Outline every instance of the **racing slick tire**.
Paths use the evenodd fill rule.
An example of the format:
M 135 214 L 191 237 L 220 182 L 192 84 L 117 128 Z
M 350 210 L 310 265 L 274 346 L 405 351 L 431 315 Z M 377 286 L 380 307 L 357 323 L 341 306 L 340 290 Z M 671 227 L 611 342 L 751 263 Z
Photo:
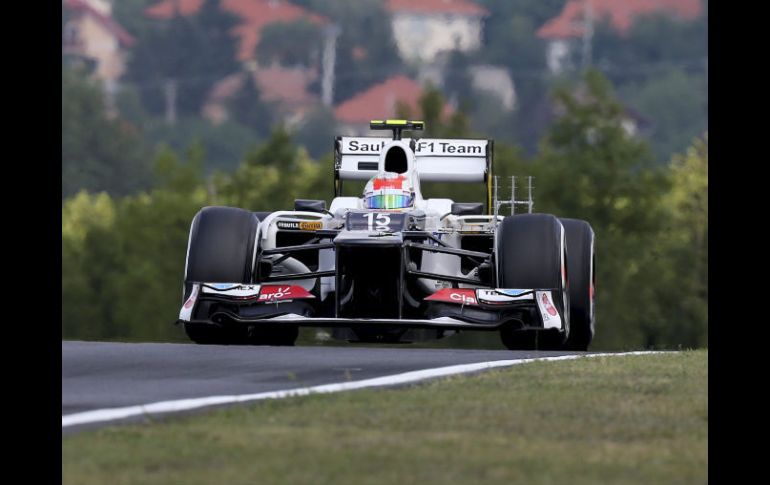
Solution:
M 195 216 L 191 226 L 185 270 L 185 299 L 192 290 L 192 282 L 233 283 L 249 283 L 252 279 L 254 247 L 259 220 L 253 213 L 239 208 L 214 206 L 202 208 Z M 200 344 L 248 343 L 245 329 L 241 336 L 220 326 L 185 323 L 185 331 L 191 340 Z
M 565 230 L 567 243 L 567 259 L 570 301 L 570 332 L 564 347 L 569 350 L 587 351 L 595 333 L 595 237 L 593 229 L 588 222 L 582 220 L 560 218 Z
M 256 232 L 259 222 L 258 218 L 251 212 L 238 208 L 213 206 L 202 208 L 194 218 L 191 229 L 185 273 L 185 282 L 250 283 L 252 276 L 252 267 Z
M 498 227 L 496 258 L 500 288 L 556 288 L 557 292 L 554 296 L 554 304 L 562 309 L 566 321 L 569 310 L 569 298 L 566 289 L 567 252 L 563 226 L 555 216 L 548 214 L 523 214 L 505 217 Z M 570 322 L 564 321 L 567 332 L 553 329 L 545 330 L 521 330 L 511 326 L 504 326 L 500 332 L 502 342 L 505 347 L 512 350 L 556 350 L 561 348 L 568 332 Z M 563 295 L 563 299 L 556 296 Z

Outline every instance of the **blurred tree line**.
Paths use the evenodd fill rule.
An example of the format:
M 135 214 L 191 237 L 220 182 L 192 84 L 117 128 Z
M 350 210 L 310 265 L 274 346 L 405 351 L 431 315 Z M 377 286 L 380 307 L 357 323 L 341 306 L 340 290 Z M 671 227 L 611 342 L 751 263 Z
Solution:
M 693 138 L 707 130 L 708 108 L 708 0 L 701 0 L 702 14 L 689 22 L 676 19 L 669 13 L 657 13 L 636 16 L 629 32 L 619 33 L 606 19 L 596 18 L 592 40 L 590 65 L 604 73 L 616 88 L 619 99 L 639 116 L 645 127 L 642 134 L 651 142 L 652 155 L 660 165 L 669 162 L 673 154 L 684 150 Z M 546 64 L 547 42 L 537 36 L 537 30 L 550 19 L 559 15 L 566 0 L 477 0 L 491 12 L 485 21 L 483 47 L 476 52 L 453 52 L 449 58 L 444 90 L 468 110 L 472 125 L 499 138 L 511 139 L 532 157 L 537 153 L 539 141 L 553 121 L 549 92 L 565 80 L 576 82 L 582 72 L 581 39 L 573 39 L 570 63 L 573 67 L 557 75 L 551 74 Z M 504 110 L 498 101 L 482 91 L 474 89 L 467 80 L 467 68 L 477 64 L 489 64 L 506 68 L 515 86 L 517 107 L 512 111 Z
M 529 158 L 519 147 L 497 140 L 495 148 L 495 170 L 498 175 L 535 175 L 535 211 L 589 220 L 597 235 L 597 334 L 593 349 L 662 348 L 707 346 L 708 271 L 708 150 L 706 134 L 691 141 L 691 146 L 665 165 L 657 164 L 647 142 L 629 135 L 621 125 L 624 111 L 609 81 L 597 71 L 590 71 L 577 82 L 564 85 L 551 94 L 560 114 L 541 140 L 537 154 Z M 220 171 L 207 176 L 203 168 L 207 155 L 198 143 L 181 152 L 165 147 L 155 153 L 150 185 L 132 195 L 107 194 L 103 187 L 81 184 L 82 190 L 67 196 L 62 205 L 62 338 L 160 340 L 185 340 L 182 331 L 171 324 L 178 315 L 188 233 L 192 217 L 204 205 L 233 205 L 257 211 L 292 207 L 294 198 L 332 199 L 332 154 L 315 159 L 293 140 L 293 133 L 278 124 L 265 142 L 250 149 L 234 172 Z M 445 101 L 437 90 L 428 88 L 420 103 L 420 113 L 404 113 L 425 118 L 429 136 L 486 136 L 471 129 L 467 114 L 457 110 L 448 120 L 440 117 Z M 428 196 L 450 196 L 458 201 L 483 201 L 483 186 L 438 184 L 424 188 Z M 454 340 L 460 343 L 496 340 L 494 335 L 468 333 Z M 93 129 L 110 129 L 115 120 L 101 119 Z
M 80 189 L 91 191 L 108 191 L 114 195 L 126 195 L 147 187 L 150 181 L 151 171 L 141 132 L 131 123 L 119 117 L 112 117 L 107 114 L 105 98 L 103 92 L 95 82 L 87 80 L 83 70 L 63 67 L 62 72 L 62 197 L 70 196 Z
M 250 148 L 268 138 L 271 127 L 282 118 L 278 105 L 261 101 L 259 88 L 251 82 L 226 105 L 231 118 L 221 126 L 203 119 L 200 109 L 212 87 L 221 79 L 247 72 L 235 59 L 236 43 L 231 30 L 238 20 L 221 9 L 221 0 L 206 0 L 197 14 L 163 20 L 149 18 L 142 12 L 158 0 L 123 0 L 114 3 L 114 17 L 136 37 L 119 102 L 120 112 L 142 132 L 152 148 L 165 141 L 179 152 L 198 139 L 206 148 L 205 172 L 235 169 Z M 517 145 L 529 158 L 537 155 L 539 142 L 554 119 L 549 93 L 565 79 L 575 83 L 580 75 L 580 40 L 572 51 L 574 68 L 555 77 L 546 67 L 546 41 L 537 37 L 537 29 L 564 9 L 565 0 L 475 0 L 490 11 L 484 22 L 482 46 L 477 52 L 452 52 L 436 61 L 445 74 L 440 88 L 450 102 L 467 113 L 471 127 Z M 692 21 L 681 21 L 660 13 L 638 16 L 628 33 L 620 33 L 598 17 L 592 42 L 592 64 L 611 80 L 623 105 L 642 119 L 642 135 L 651 142 L 652 155 L 659 164 L 669 163 L 673 154 L 685 150 L 692 138 L 707 130 L 708 92 L 708 0 L 702 0 L 703 15 Z M 383 0 L 291 0 L 295 4 L 330 19 L 340 28 L 337 40 L 334 91 L 335 105 L 398 73 L 418 78 L 421 68 L 404 64 L 398 54 Z M 260 65 L 319 66 L 323 27 L 304 20 L 271 24 L 264 28 L 254 54 Z M 293 136 L 303 146 L 317 159 L 330 149 L 323 137 L 336 131 L 331 109 L 321 106 L 309 113 Z M 513 80 L 517 103 L 513 110 L 504 109 L 496 96 L 472 87 L 471 70 L 480 63 L 504 68 Z M 177 121 L 171 125 L 164 121 L 170 89 L 177 101 Z M 309 91 L 320 96 L 320 78 L 309 85 Z

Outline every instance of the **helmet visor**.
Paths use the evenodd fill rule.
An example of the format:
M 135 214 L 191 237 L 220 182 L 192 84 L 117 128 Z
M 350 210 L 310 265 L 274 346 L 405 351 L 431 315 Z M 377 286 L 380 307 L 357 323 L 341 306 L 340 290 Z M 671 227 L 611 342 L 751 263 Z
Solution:
M 410 207 L 412 203 L 412 197 L 407 195 L 386 194 L 382 195 L 373 195 L 366 198 L 366 207 L 370 209 L 396 209 Z

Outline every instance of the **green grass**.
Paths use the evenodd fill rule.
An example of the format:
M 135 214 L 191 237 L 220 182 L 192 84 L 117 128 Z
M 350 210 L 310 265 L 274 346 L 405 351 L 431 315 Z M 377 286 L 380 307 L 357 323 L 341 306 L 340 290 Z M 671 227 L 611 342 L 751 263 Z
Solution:
M 560 362 L 538 362 L 472 376 L 460 376 L 400 389 L 369 390 L 268 401 L 141 425 L 117 426 L 62 437 L 62 467 L 64 484 L 311 484 L 513 483 L 528 484 L 637 484 L 706 483 L 708 467 L 707 350 L 657 355 L 594 358 Z

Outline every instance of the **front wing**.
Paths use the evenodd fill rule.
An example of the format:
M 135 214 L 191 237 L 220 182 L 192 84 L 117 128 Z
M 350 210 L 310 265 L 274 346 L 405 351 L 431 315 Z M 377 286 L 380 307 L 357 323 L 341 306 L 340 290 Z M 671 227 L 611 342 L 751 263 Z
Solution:
M 548 329 L 565 330 L 564 310 L 558 303 L 561 299 L 557 289 L 498 289 L 442 288 L 424 299 L 425 319 L 405 318 L 342 318 L 319 315 L 323 310 L 315 295 L 296 285 L 279 285 L 193 282 L 191 294 L 181 308 L 177 323 L 204 323 L 218 325 L 253 325 L 263 323 L 316 327 L 345 327 L 352 328 L 385 326 L 389 327 L 402 326 L 414 328 L 488 330 L 498 330 L 502 325 L 512 324 L 523 329 Z

